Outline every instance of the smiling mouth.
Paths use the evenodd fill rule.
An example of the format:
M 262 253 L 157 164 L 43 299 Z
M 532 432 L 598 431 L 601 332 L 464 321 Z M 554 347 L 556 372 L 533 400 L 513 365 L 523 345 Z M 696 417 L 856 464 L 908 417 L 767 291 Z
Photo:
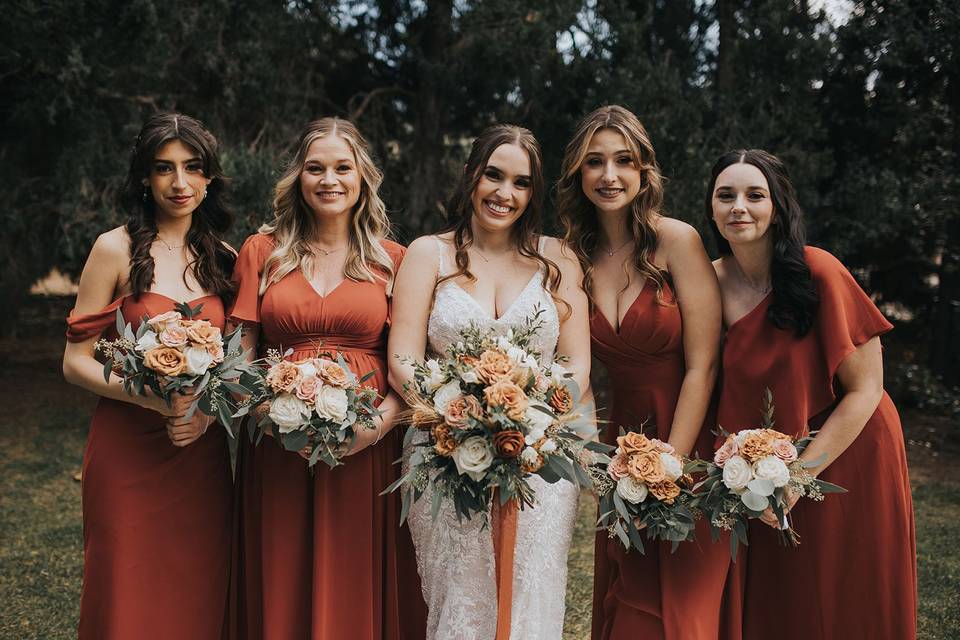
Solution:
M 167 198 L 175 203 L 182 204 L 190 201 L 192 197 L 187 195 L 181 195 L 177 196 L 171 196 Z
M 506 215 L 510 213 L 513 209 L 513 208 L 503 205 L 494 202 L 489 200 L 484 200 L 484 205 L 492 212 L 497 215 Z
M 324 191 L 322 192 L 317 192 L 317 196 L 322 199 L 335 199 L 346 194 L 341 191 Z
M 596 189 L 597 193 L 601 194 L 601 197 L 608 198 L 614 198 L 618 196 L 626 190 L 622 188 L 605 187 Z

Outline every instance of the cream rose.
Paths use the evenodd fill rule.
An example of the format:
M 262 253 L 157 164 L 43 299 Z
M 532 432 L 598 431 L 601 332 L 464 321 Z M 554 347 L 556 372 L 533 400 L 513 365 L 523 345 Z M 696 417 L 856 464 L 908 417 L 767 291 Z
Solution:
M 189 347 L 184 352 L 186 364 L 186 373 L 190 375 L 203 375 L 213 363 L 215 357 L 204 347 Z
M 458 381 L 454 380 L 443 385 L 438 388 L 434 396 L 434 408 L 436 412 L 442 416 L 446 415 L 448 406 L 454 399 L 462 395 L 462 391 Z
M 480 436 L 472 436 L 463 441 L 460 445 L 451 455 L 460 474 L 465 474 L 477 481 L 482 480 L 485 472 L 490 466 L 494 459 L 494 453 L 484 438 Z
M 730 490 L 739 491 L 744 489 L 753 477 L 753 472 L 749 463 L 742 457 L 735 455 L 728 459 L 723 468 L 722 481 Z
M 629 476 L 618 479 L 616 488 L 617 494 L 626 501 L 634 504 L 638 504 L 647 498 L 649 491 L 644 483 Z
M 309 407 L 301 400 L 294 395 L 284 393 L 273 399 L 270 405 L 269 416 L 281 434 L 290 432 L 298 428 L 306 422 L 310 413 Z
M 783 460 L 773 454 L 760 459 L 753 466 L 753 470 L 757 478 L 765 479 L 771 481 L 775 487 L 783 487 L 789 482 L 790 476 L 790 472 Z
M 156 332 L 148 330 L 137 340 L 136 347 L 140 352 L 145 352 L 160 346 L 160 344 Z
M 317 376 L 319 371 L 315 363 L 316 359 L 312 359 L 295 363 L 303 379 L 308 379 Z
M 169 324 L 179 322 L 182 316 L 178 311 L 169 311 L 155 316 L 147 320 L 148 325 L 155 331 L 159 333 L 161 331 Z
M 315 396 L 314 402 L 316 413 L 321 417 L 339 423 L 341 423 L 346 420 L 348 407 L 348 402 L 346 390 L 328 385 L 323 385 L 317 392 Z
M 662 452 L 661 451 L 660 456 L 661 463 L 668 481 L 675 481 L 683 474 L 683 466 L 680 460 L 670 453 Z

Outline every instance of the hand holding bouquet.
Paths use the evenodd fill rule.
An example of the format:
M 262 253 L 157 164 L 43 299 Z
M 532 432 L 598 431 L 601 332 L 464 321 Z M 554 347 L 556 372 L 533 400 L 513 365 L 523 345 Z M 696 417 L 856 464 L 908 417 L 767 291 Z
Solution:
M 800 538 L 790 526 L 789 510 L 792 505 L 788 494 L 792 492 L 794 499 L 805 497 L 822 502 L 825 493 L 844 492 L 844 488 L 813 477 L 806 469 L 819 465 L 819 461 L 803 462 L 798 458 L 815 435 L 815 431 L 803 438 L 795 439 L 774 429 L 774 409 L 772 392 L 767 388 L 764 398 L 764 415 L 761 428 L 744 430 L 735 434 L 721 433 L 726 436 L 725 442 L 715 453 L 712 462 L 698 461 L 692 466 L 693 471 L 705 471 L 706 477 L 694 488 L 697 493 L 696 505 L 709 516 L 715 541 L 721 530 L 731 531 L 731 555 L 735 558 L 738 543 L 747 544 L 747 520 L 761 517 L 769 509 L 776 516 L 784 542 L 796 546 Z
M 375 374 L 371 372 L 358 379 L 340 354 L 318 353 L 317 357 L 291 362 L 283 359 L 277 351 L 270 351 L 266 359 L 265 385 L 260 395 L 252 400 L 251 407 L 269 402 L 269 410 L 259 420 L 256 436 L 251 431 L 251 437 L 262 438 L 265 429 L 269 426 L 287 451 L 299 451 L 310 446 L 309 464 L 311 468 L 319 459 L 332 468 L 339 464 L 360 429 L 375 429 L 374 419 L 380 412 L 373 406 L 379 397 L 376 391 L 361 384 Z M 244 408 L 240 413 L 246 413 L 250 409 Z
M 122 376 L 124 389 L 130 394 L 146 395 L 147 389 L 170 403 L 174 393 L 192 390 L 195 398 L 187 413 L 187 419 L 198 409 L 206 415 L 217 417 L 232 435 L 230 425 L 238 404 L 232 394 L 251 395 L 259 386 L 259 376 L 248 360 L 248 353 L 241 349 L 239 329 L 224 337 L 220 329 L 206 320 L 196 319 L 203 305 L 191 307 L 186 303 L 177 303 L 174 310 L 149 318 L 145 317 L 136 333 L 124 320 L 121 311 L 117 309 L 116 326 L 118 338 L 112 340 L 100 339 L 95 348 L 105 355 L 104 377 L 108 382 L 112 372 Z

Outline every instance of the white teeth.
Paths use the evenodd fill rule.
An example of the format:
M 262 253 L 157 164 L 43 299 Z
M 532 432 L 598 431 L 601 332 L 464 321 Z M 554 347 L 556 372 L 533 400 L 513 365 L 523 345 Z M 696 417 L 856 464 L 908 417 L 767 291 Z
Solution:
M 623 191 L 623 189 L 617 188 L 602 188 L 598 190 L 602 196 L 610 196 L 617 195 Z
M 509 207 L 499 205 L 489 201 L 486 202 L 488 207 L 492 210 L 497 213 L 504 214 L 509 213 L 510 209 Z

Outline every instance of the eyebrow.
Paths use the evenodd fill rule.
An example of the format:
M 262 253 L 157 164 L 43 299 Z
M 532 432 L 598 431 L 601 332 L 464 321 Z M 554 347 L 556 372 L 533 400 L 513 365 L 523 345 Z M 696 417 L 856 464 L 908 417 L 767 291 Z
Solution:
M 626 154 L 632 155 L 631 151 L 627 149 L 621 149 L 616 151 L 611 155 Z M 586 155 L 588 156 L 595 155 L 604 155 L 598 151 L 588 151 Z
M 507 173 L 501 169 L 493 164 L 487 164 L 484 170 L 494 170 L 502 174 Z M 524 179 L 531 180 L 531 176 L 526 174 L 520 174 L 515 177 L 519 179 Z
M 342 158 L 334 161 L 332 164 L 336 164 L 340 163 L 349 162 L 351 163 L 355 161 L 350 158 Z M 322 160 L 315 158 L 306 158 L 305 163 L 315 162 L 316 163 L 322 163 Z
M 155 158 L 154 161 L 156 163 L 170 164 L 174 164 L 176 161 L 157 158 Z M 203 159 L 198 156 L 196 157 L 191 157 L 184 161 L 185 163 L 194 162 L 201 162 Z
M 746 188 L 748 190 L 757 190 L 768 191 L 767 187 L 757 185 L 753 185 Z M 718 185 L 715 190 L 717 191 L 725 189 L 734 189 L 733 185 Z

